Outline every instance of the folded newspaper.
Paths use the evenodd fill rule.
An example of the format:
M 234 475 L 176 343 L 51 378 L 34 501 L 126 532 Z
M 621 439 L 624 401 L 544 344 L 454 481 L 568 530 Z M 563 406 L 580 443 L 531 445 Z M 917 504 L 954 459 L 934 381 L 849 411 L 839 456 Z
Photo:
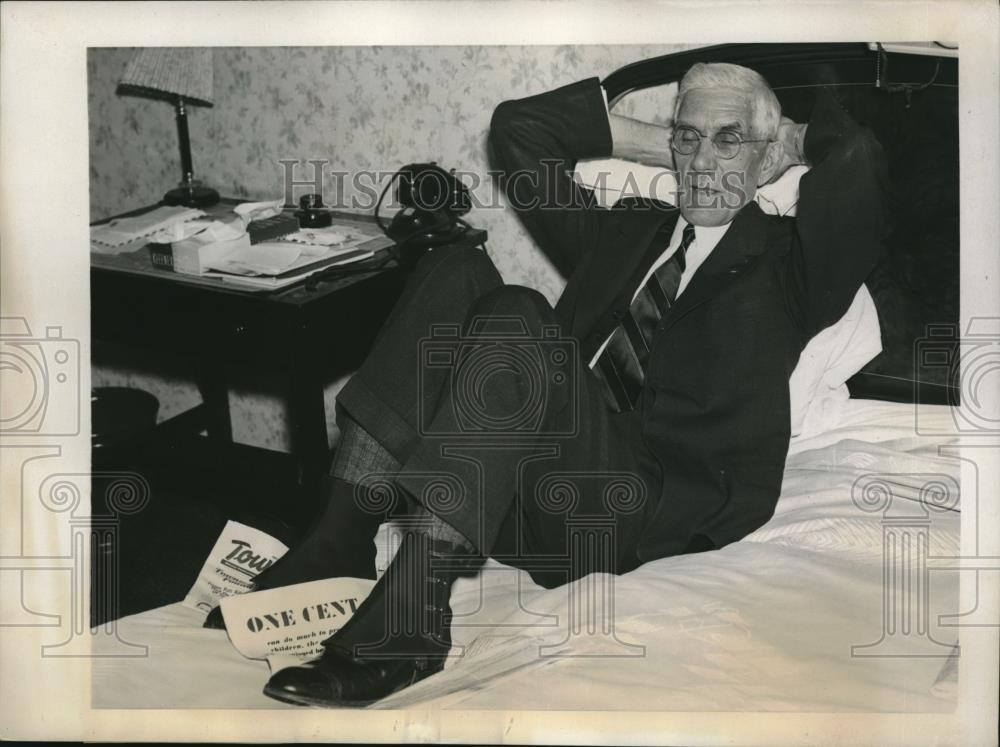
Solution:
M 341 628 L 350 618 L 375 585 L 375 580 L 349 578 L 344 577 L 320 580 L 274 589 L 227 597 L 220 603 L 230 640 L 237 650 L 247 658 L 267 660 L 272 672 L 315 658 L 323 651 L 322 643 Z
M 247 593 L 252 587 L 252 581 L 261 572 L 270 566 L 288 550 L 287 546 L 271 536 L 261 531 L 234 521 L 228 521 L 205 562 L 194 584 L 183 602 L 186 606 L 207 612 L 219 604 L 222 599 L 233 595 Z
M 220 604 L 230 639 L 236 649 L 247 658 L 267 660 L 273 672 L 312 658 L 322 652 L 322 642 L 342 627 L 373 588 L 375 580 L 348 578 L 333 578 L 251 593 L 253 579 L 288 551 L 284 544 L 264 532 L 230 520 L 224 528 L 183 604 L 207 612 Z

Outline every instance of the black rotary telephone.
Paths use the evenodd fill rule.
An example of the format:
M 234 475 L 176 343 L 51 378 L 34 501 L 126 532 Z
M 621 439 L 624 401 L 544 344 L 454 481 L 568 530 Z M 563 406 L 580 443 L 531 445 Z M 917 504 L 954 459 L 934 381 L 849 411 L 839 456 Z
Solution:
M 455 175 L 453 170 L 449 172 L 432 162 L 406 165 L 393 175 L 382 191 L 375 207 L 374 218 L 381 230 L 395 242 L 395 246 L 387 248 L 387 256 L 374 266 L 362 261 L 355 266 L 345 267 L 338 266 L 310 277 L 305 287 L 312 290 L 324 279 L 371 272 L 384 266 L 393 259 L 402 265 L 412 265 L 430 248 L 452 241 L 469 230 L 471 226 L 459 217 L 471 211 L 471 196 L 469 190 Z M 312 220 L 330 220 L 322 215 L 325 209 L 318 195 L 307 195 L 301 202 L 302 209 L 295 214 L 305 226 L 304 219 L 313 225 L 323 225 Z M 397 184 L 397 197 L 402 207 L 387 225 L 379 214 L 382 204 L 393 184 Z
M 432 162 L 406 165 L 394 174 L 382 192 L 375 210 L 375 220 L 384 233 L 395 241 L 401 256 L 420 254 L 426 249 L 449 242 L 469 230 L 469 225 L 460 217 L 471 210 L 471 196 L 468 189 L 455 175 L 453 169 L 449 172 Z M 396 184 L 396 196 L 402 208 L 386 226 L 379 214 L 384 199 L 392 185 Z

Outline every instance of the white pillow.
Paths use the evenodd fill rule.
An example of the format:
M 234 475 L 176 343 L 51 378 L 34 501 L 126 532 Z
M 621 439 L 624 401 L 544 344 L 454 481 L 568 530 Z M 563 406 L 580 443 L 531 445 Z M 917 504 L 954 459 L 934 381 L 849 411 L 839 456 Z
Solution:
M 608 209 L 624 197 L 643 197 L 652 198 L 676 206 L 678 184 L 675 171 L 661 167 L 646 165 L 615 158 L 601 159 L 582 159 L 577 162 L 573 177 L 579 183 L 593 190 L 599 205 Z M 809 169 L 806 165 L 791 166 L 776 182 L 758 188 L 755 198 L 764 213 L 777 215 L 794 215 L 798 197 L 798 182 Z
M 820 429 L 826 424 L 822 413 L 830 411 L 829 402 L 849 398 L 846 381 L 882 351 L 881 336 L 876 308 L 867 287 L 862 285 L 848 310 L 839 321 L 817 334 L 806 346 L 789 381 L 792 437 Z M 600 204 L 609 207 L 624 196 L 652 197 L 672 204 L 676 203 L 676 180 L 672 171 L 633 163 L 618 159 L 594 159 L 578 162 L 574 176 L 581 183 L 594 188 Z M 795 216 L 799 181 L 809 168 L 802 165 L 789 168 L 777 181 L 758 189 L 756 199 L 763 212 L 770 214 Z
M 845 382 L 882 351 L 880 328 L 876 308 L 867 287 L 862 284 L 848 310 L 841 319 L 812 338 L 803 351 L 789 381 L 791 416 L 791 433 L 793 437 L 805 433 L 813 433 L 823 430 L 828 400 L 845 400 L 850 396 Z
M 776 181 L 758 188 L 755 197 L 762 211 L 767 214 L 786 216 L 794 216 L 798 198 L 798 190 L 799 182 L 803 175 L 810 169 L 804 165 L 797 165 L 789 168 Z
M 609 209 L 620 200 L 629 197 L 644 197 L 651 198 L 673 205 L 677 203 L 677 182 L 674 170 L 613 158 L 604 159 L 581 159 L 576 164 L 573 177 L 577 182 L 593 190 L 598 204 Z

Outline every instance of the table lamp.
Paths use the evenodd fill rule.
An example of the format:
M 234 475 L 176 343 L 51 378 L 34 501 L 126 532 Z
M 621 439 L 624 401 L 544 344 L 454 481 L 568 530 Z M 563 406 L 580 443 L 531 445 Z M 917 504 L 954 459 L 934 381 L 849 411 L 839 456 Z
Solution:
M 203 186 L 194 177 L 187 120 L 187 105 L 212 106 L 213 92 L 213 63 L 212 50 L 203 48 L 138 48 L 131 58 L 119 83 L 118 92 L 168 100 L 175 104 L 181 160 L 182 179 L 178 187 L 167 192 L 163 199 L 164 204 L 204 207 L 217 203 L 220 195 L 214 190 Z

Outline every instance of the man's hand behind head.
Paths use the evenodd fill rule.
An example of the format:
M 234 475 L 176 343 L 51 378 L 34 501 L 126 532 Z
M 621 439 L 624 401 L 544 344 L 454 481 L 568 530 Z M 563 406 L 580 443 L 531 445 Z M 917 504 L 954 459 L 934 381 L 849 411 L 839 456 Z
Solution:
M 672 131 L 670 127 L 645 122 L 614 114 L 609 114 L 609 122 L 612 135 L 614 157 L 649 165 L 674 169 L 673 152 L 670 145 Z

